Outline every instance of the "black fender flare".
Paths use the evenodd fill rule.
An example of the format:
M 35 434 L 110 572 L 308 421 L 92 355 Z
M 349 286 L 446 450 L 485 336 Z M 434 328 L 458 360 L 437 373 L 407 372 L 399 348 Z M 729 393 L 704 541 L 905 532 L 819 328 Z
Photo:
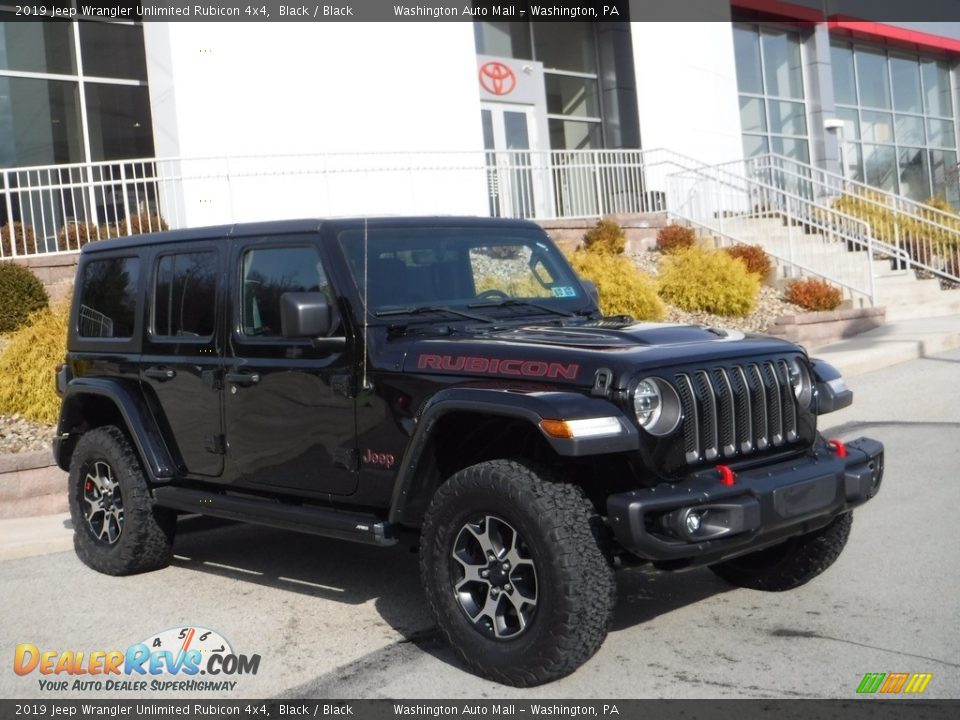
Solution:
M 404 523 L 410 520 L 408 510 L 415 504 L 418 492 L 425 489 L 418 484 L 421 462 L 439 421 L 451 412 L 469 412 L 527 421 L 540 433 L 559 456 L 580 457 L 637 450 L 640 444 L 638 428 L 617 405 L 606 399 L 574 392 L 554 391 L 522 391 L 493 388 L 458 387 L 441 390 L 429 399 L 418 412 L 416 427 L 405 452 L 395 480 L 389 515 L 390 522 Z M 557 438 L 546 433 L 539 424 L 544 419 L 571 420 L 614 416 L 620 420 L 621 433 L 611 436 L 576 438 Z
M 174 479 L 175 465 L 165 444 L 161 433 L 144 399 L 137 389 L 131 387 L 131 383 L 120 379 L 102 378 L 75 378 L 68 383 L 63 396 L 57 436 L 54 442 L 54 459 L 63 470 L 69 471 L 69 457 L 73 450 L 66 447 L 69 429 L 78 423 L 74 420 L 85 396 L 95 396 L 108 399 L 118 410 L 144 467 L 153 483 L 164 483 Z

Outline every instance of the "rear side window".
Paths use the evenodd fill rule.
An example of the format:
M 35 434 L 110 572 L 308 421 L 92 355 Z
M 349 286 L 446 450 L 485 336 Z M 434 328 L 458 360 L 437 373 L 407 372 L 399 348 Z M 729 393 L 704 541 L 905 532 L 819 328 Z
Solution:
M 205 338 L 212 336 L 214 329 L 216 298 L 217 257 L 215 251 L 205 251 L 162 256 L 158 261 L 153 304 L 153 332 L 156 337 Z
M 85 266 L 81 286 L 78 331 L 80 337 L 95 338 L 128 338 L 133 337 L 139 276 L 139 259 L 131 257 L 125 258 L 113 258 L 88 262 Z

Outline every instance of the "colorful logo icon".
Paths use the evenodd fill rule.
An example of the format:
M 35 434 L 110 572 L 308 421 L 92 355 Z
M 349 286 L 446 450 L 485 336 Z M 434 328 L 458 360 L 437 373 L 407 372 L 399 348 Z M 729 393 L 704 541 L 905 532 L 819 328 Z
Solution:
M 508 94 L 513 91 L 516 86 L 516 76 L 511 68 L 501 62 L 495 61 L 491 61 L 480 67 L 479 74 L 479 80 L 482 87 L 489 93 L 500 96 Z
M 904 673 L 866 673 L 855 691 L 859 694 L 922 694 L 933 677 L 932 673 Z

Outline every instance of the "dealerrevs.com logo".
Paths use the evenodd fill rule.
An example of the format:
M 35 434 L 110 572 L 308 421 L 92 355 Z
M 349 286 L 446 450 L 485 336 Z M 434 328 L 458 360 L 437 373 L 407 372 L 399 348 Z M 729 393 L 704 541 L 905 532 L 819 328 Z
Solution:
M 230 678 L 242 675 L 255 675 L 258 671 L 261 658 L 258 654 L 248 655 L 235 653 L 228 641 L 217 632 L 197 626 L 166 629 L 126 648 L 109 650 L 42 649 L 31 643 L 18 644 L 15 648 L 13 670 L 19 676 L 38 676 L 39 689 L 46 691 L 124 691 L 132 692 L 157 691 L 204 691 L 221 692 L 234 690 L 238 681 Z

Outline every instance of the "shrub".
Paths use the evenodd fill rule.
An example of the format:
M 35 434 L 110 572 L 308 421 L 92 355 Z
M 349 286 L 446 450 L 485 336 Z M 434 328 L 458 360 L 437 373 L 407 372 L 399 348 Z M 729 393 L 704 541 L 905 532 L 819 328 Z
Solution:
M 15 246 L 17 255 L 31 254 L 36 253 L 37 248 L 35 234 L 33 228 L 18 222 L 13 222 L 12 225 Z M 0 246 L 4 258 L 12 257 L 13 253 L 11 246 L 10 237 L 11 224 L 5 224 L 0 229 Z
M 55 391 L 54 374 L 56 366 L 65 358 L 69 302 L 63 302 L 52 309 L 45 308 L 31 316 L 30 321 L 10 336 L 10 344 L 0 356 L 0 414 L 17 414 L 38 422 L 55 423 L 59 412 L 60 400 Z
M 0 262 L 0 333 L 11 332 L 23 325 L 28 320 L 30 313 L 48 306 L 48 296 L 42 283 L 27 267 L 11 261 Z
M 682 251 L 691 248 L 695 246 L 696 238 L 695 232 L 690 228 L 677 225 L 669 225 L 659 230 L 657 234 L 656 248 L 663 253 L 668 254 Z
M 99 227 L 101 239 L 113 238 L 139 234 L 169 230 L 169 225 L 161 215 L 144 210 L 129 216 L 130 231 L 128 234 L 127 219 L 120 220 L 116 223 L 108 223 Z
M 579 275 L 595 283 L 599 292 L 601 309 L 604 315 L 629 315 L 638 320 L 661 320 L 665 315 L 665 308 L 657 295 L 654 282 L 649 276 L 641 271 L 627 258 L 617 255 L 603 254 L 581 250 L 570 255 L 571 264 Z
M 951 204 L 951 203 L 941 196 L 935 196 L 926 200 L 924 204 L 941 211 L 956 214 L 956 209 Z
M 107 237 L 99 233 L 99 228 L 93 224 L 77 222 L 69 222 L 58 232 L 57 239 L 57 245 L 59 250 L 73 250 L 78 249 L 90 242 Z
M 750 273 L 742 262 L 721 251 L 691 248 L 666 257 L 662 265 L 659 281 L 660 295 L 667 301 L 689 311 L 704 311 L 727 316 L 744 316 L 751 312 L 755 305 L 760 287 L 760 281 L 757 275 Z
M 511 297 L 552 297 L 551 291 L 543 286 L 529 273 L 504 277 L 499 276 L 491 273 L 480 276 L 475 279 L 475 290 L 478 295 L 485 291 L 496 290 L 504 293 Z
M 724 252 L 741 261 L 746 267 L 748 271 L 758 276 L 763 281 L 771 271 L 772 265 L 770 258 L 763 248 L 758 245 L 737 244 L 730 247 L 724 248 Z
M 813 311 L 827 311 L 836 309 L 842 303 L 842 296 L 840 290 L 822 280 L 814 278 L 806 278 L 792 281 L 787 288 L 786 297 L 788 301 L 805 309 Z
M 615 220 L 605 218 L 598 221 L 595 226 L 585 233 L 583 240 L 585 250 L 595 253 L 613 255 L 618 255 L 623 253 L 626 247 L 626 236 L 624 231 Z

